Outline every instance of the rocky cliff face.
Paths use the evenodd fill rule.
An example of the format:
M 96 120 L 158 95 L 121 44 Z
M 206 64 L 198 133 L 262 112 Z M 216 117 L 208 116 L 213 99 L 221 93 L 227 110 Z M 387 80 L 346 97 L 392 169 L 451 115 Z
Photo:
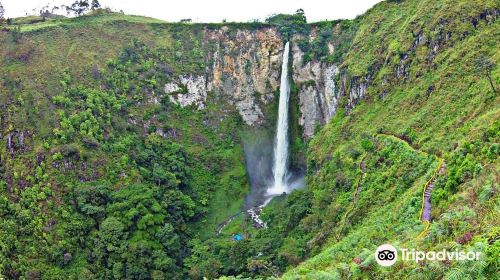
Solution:
M 206 70 L 204 75 L 192 76 L 181 76 L 175 81 L 165 85 L 165 92 L 171 94 L 170 100 L 182 106 L 193 105 L 202 110 L 208 93 L 212 91 L 219 97 L 226 98 L 235 105 L 243 119 L 249 125 L 260 125 L 264 118 L 262 106 L 273 100 L 273 92 L 278 88 L 283 47 L 283 43 L 275 28 L 265 28 L 254 30 L 231 30 L 226 27 L 214 30 L 210 29 L 205 30 L 205 40 L 204 47 L 206 51 Z
M 292 75 L 294 82 L 298 85 L 301 117 L 299 123 L 303 128 L 303 133 L 306 138 L 313 136 L 315 125 L 324 125 L 334 114 L 337 108 L 339 96 L 339 92 L 336 88 L 335 83 L 335 77 L 339 72 L 337 65 L 325 63 L 317 61 L 312 61 L 304 63 L 303 58 L 303 54 L 297 44 L 293 44 L 292 51 L 293 56 L 292 67 Z
M 275 27 L 267 27 L 254 30 L 231 30 L 225 26 L 219 29 L 205 29 L 205 48 L 207 52 L 206 62 L 207 66 L 204 75 L 179 76 L 177 80 L 165 85 L 165 92 L 170 95 L 170 100 L 182 106 L 194 105 L 199 109 L 203 109 L 208 93 L 212 91 L 219 97 L 226 98 L 235 105 L 243 119 L 250 126 L 260 125 L 264 119 L 263 106 L 272 101 L 274 97 L 273 92 L 278 89 L 284 43 Z M 303 62 L 303 53 L 295 42 L 298 38 L 292 38 L 292 80 L 298 85 L 299 103 L 301 115 L 299 122 L 303 129 L 303 136 L 307 138 L 312 136 L 316 125 L 324 125 L 335 113 L 339 97 L 339 92 L 336 88 L 334 78 L 339 72 L 337 65 L 317 61 Z M 330 52 L 334 52 L 334 48 L 329 48 Z
M 278 87 L 282 60 L 283 42 L 275 28 L 266 28 L 254 30 L 238 30 L 234 35 L 229 33 L 229 29 L 223 28 L 216 30 L 207 30 L 205 34 L 207 45 L 213 46 L 209 53 L 207 72 L 208 89 L 227 97 L 234 103 L 246 123 L 250 125 L 260 124 L 263 119 L 262 106 L 269 103 L 273 98 L 273 93 Z

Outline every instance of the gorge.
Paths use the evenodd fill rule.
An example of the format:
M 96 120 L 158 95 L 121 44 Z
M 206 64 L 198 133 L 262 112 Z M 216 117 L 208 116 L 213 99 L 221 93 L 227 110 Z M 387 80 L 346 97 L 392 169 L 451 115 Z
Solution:
M 0 23 L 0 278 L 11 279 L 437 279 L 493 279 L 498 272 L 499 225 L 498 212 L 498 176 L 500 149 L 499 47 L 499 1 L 386 0 L 354 19 L 307 22 L 304 11 L 271 16 L 263 22 L 177 23 L 97 9 L 77 18 L 24 16 Z M 454 250 L 480 252 L 484 258 L 476 262 L 397 262 L 391 267 L 379 266 L 373 253 L 381 243 L 427 251 Z

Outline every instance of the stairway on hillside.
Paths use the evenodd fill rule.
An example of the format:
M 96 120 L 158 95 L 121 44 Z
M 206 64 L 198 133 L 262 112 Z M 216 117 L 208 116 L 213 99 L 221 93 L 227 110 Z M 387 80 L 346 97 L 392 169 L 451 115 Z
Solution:
M 433 178 L 426 186 L 424 190 L 423 199 L 423 206 L 421 216 L 421 220 L 424 221 L 429 221 L 430 223 L 431 217 L 431 195 L 437 175 L 440 174 L 444 173 L 445 169 L 445 165 L 444 161 L 443 161 L 440 166 L 438 171 Z

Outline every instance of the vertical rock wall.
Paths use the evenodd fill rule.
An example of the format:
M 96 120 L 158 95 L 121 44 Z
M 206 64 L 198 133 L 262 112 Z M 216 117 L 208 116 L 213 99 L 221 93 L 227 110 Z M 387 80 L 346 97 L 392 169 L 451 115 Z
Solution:
M 293 81 L 297 84 L 299 92 L 300 108 L 301 116 L 299 122 L 303 129 L 304 136 L 309 139 L 314 133 L 314 128 L 318 125 L 323 125 L 327 123 L 336 111 L 339 97 L 339 93 L 336 89 L 334 77 L 339 73 L 338 67 L 333 64 L 329 64 L 317 61 L 303 62 L 303 53 L 295 43 L 292 50 L 293 56 L 292 69 Z
M 248 125 L 255 126 L 262 124 L 264 118 L 263 107 L 274 99 L 274 92 L 278 89 L 284 42 L 275 27 L 265 27 L 254 29 L 231 29 L 227 26 L 216 29 L 206 29 L 204 35 L 207 67 L 204 76 L 180 76 L 172 82 L 165 85 L 165 93 L 169 94 L 170 100 L 182 106 L 188 106 L 192 105 L 199 109 L 204 108 L 208 93 L 212 92 L 220 98 L 226 98 L 236 107 L 243 119 Z M 292 42 L 292 79 L 298 88 L 300 112 L 299 124 L 303 127 L 303 136 L 308 139 L 314 134 L 314 130 L 317 125 L 324 125 L 336 112 L 341 92 L 336 86 L 335 78 L 340 73 L 337 65 L 317 61 L 303 62 L 303 54 L 296 42 L 298 38 L 293 37 Z M 335 51 L 333 47 L 329 46 L 330 53 Z M 361 98 L 363 93 L 356 93 Z

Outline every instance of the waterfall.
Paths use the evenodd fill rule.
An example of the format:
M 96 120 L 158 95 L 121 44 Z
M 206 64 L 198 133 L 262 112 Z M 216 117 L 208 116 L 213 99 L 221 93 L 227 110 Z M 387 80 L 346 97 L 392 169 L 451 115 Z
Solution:
M 288 76 L 289 41 L 288 43 L 287 41 L 283 54 L 279 102 L 278 119 L 276 132 L 276 136 L 274 144 L 274 152 L 273 167 L 274 183 L 272 187 L 267 190 L 268 194 L 273 195 L 278 195 L 288 191 L 287 182 L 288 174 L 287 169 L 289 149 L 288 145 L 288 109 L 290 86 Z

